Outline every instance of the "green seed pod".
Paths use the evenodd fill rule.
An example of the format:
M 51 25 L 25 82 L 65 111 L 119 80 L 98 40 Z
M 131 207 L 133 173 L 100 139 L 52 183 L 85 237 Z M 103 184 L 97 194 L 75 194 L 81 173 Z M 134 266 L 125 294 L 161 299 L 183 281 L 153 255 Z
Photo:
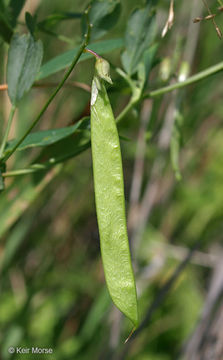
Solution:
M 92 84 L 91 107 L 91 135 L 94 183 L 97 215 L 100 237 L 100 241 L 103 264 L 107 286 L 113 301 L 118 308 L 132 321 L 136 328 L 138 324 L 138 314 L 136 289 L 129 248 L 126 221 L 123 176 L 120 146 L 118 133 L 113 113 L 103 80 L 111 82 L 108 63 L 101 58 L 96 60 L 96 69 Z

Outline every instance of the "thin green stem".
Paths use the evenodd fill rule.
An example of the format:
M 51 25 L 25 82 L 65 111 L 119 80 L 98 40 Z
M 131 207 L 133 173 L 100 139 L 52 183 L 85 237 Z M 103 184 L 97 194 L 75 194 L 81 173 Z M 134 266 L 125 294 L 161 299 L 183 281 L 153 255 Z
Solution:
M 121 121 L 126 115 L 137 103 L 139 101 L 142 99 L 151 98 L 157 97 L 174 90 L 179 89 L 204 79 L 218 72 L 223 70 L 223 62 L 221 62 L 217 64 L 188 78 L 184 81 L 169 85 L 156 90 L 150 91 L 151 92 L 144 94 L 141 99 L 141 97 L 137 99 L 131 98 L 128 104 L 118 116 L 116 119 L 117 123 Z M 119 73 L 120 75 L 120 71 L 118 71 Z
M 137 101 L 133 100 L 133 98 L 131 98 L 127 105 L 116 118 L 116 123 L 119 123 L 126 115 L 129 111 L 133 108 Z
M 176 83 L 156 90 L 151 91 L 143 96 L 144 100 L 146 98 L 151 98 L 162 95 L 171 91 L 190 85 L 206 78 L 218 72 L 223 70 L 223 62 L 221 62 L 211 67 L 192 76 L 186 79 L 185 81 Z
M 120 122 L 126 115 L 134 106 L 136 104 L 137 104 L 140 99 L 141 95 L 141 91 L 140 89 L 136 87 L 136 85 L 129 75 L 126 74 L 122 69 L 118 68 L 115 68 L 116 72 L 127 82 L 131 89 L 132 93 L 131 99 L 127 105 L 118 116 L 116 119 L 116 123 Z
M 133 92 L 134 92 L 135 86 L 133 81 L 130 76 L 125 73 L 122 69 L 118 68 L 115 69 L 118 74 L 127 82 L 130 87 L 132 91 Z
M 2 159 L 2 155 L 3 155 L 8 138 L 9 133 L 12 123 L 13 119 L 16 109 L 16 108 L 13 104 L 10 111 L 9 118 L 7 124 L 6 130 L 3 138 L 0 150 L 0 159 Z
M 73 70 L 89 41 L 90 31 L 91 26 L 89 24 L 87 34 L 86 33 L 85 38 L 80 47 L 79 50 L 74 59 L 68 70 L 64 76 L 64 77 L 50 97 L 45 104 L 41 110 L 36 118 L 30 126 L 25 132 L 24 134 L 18 141 L 9 153 L 5 156 L 4 160 L 6 161 L 16 150 L 21 143 L 23 142 L 26 137 L 36 125 L 50 104 L 64 84 L 67 79 Z

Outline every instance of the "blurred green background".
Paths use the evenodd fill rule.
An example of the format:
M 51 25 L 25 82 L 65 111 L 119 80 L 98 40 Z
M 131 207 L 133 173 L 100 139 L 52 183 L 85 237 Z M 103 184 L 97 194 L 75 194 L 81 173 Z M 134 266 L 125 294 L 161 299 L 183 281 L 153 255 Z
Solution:
M 164 301 L 136 337 L 127 346 L 123 344 L 131 329 L 131 325 L 113 306 L 106 288 L 100 254 L 99 238 L 95 208 L 90 148 L 78 156 L 51 170 L 46 174 L 42 172 L 30 175 L 6 179 L 6 191 L 1 194 L 0 213 L 1 240 L 0 247 L 0 358 L 4 360 L 11 359 L 50 359 L 54 360 L 115 359 L 144 360 L 168 360 L 177 358 L 198 321 L 208 290 L 208 284 L 222 244 L 223 179 L 222 74 L 219 73 L 186 88 L 154 99 L 143 101 L 123 119 L 119 126 L 119 133 L 130 140 L 121 140 L 125 184 L 127 213 L 137 217 L 138 225 L 128 216 L 131 237 L 132 255 L 136 276 L 141 322 L 162 285 L 172 274 L 192 245 L 200 241 L 200 248 L 180 275 Z M 174 25 L 165 38 L 161 38 L 162 29 L 168 16 L 169 2 L 160 0 L 157 4 L 157 32 L 156 41 L 158 48 L 146 90 L 152 90 L 177 80 L 182 62 L 187 61 L 192 75 L 222 61 L 222 45 L 211 22 L 193 23 L 192 18 L 207 13 L 201 1 L 176 2 Z M 89 93 L 77 87 L 66 87 L 60 92 L 43 117 L 38 128 L 43 129 L 64 127 L 89 114 Z M 44 62 L 78 45 L 81 40 L 81 19 L 70 19 L 51 25 L 50 30 L 66 39 L 38 31 L 44 46 Z M 20 136 L 51 93 L 52 88 L 34 88 L 21 102 L 10 137 Z M 24 7 L 40 21 L 52 14 L 63 12 L 83 13 L 88 1 L 32 0 Z M 179 128 L 180 143 L 179 162 L 182 178 L 181 182 L 176 180 L 171 162 L 172 120 L 177 109 L 181 120 Z M 117 23 L 102 39 L 123 38 L 129 16 L 136 5 L 143 5 L 144 1 L 123 0 L 121 14 Z M 115 115 L 119 114 L 126 104 L 129 96 L 122 79 L 112 70 L 115 87 L 108 89 Z M 140 131 L 142 131 L 144 163 L 140 193 L 136 204 L 131 200 L 133 186 L 132 181 L 138 179 L 134 164 L 140 164 L 137 155 Z M 78 63 L 71 80 L 90 85 L 93 73 L 94 59 Z M 38 150 L 18 152 L 10 161 L 8 169 L 23 168 L 39 154 Z M 53 355 L 8 354 L 9 346 L 53 348 Z M 0 91 L 0 129 L 2 134 L 9 110 L 9 103 L 6 92 Z M 7 55 L 7 46 L 1 42 L 1 65 L 0 82 L 5 84 L 5 70 Z M 123 49 L 118 49 L 103 56 L 115 67 L 121 67 L 120 55 Z M 23 11 L 19 19 L 18 31 L 26 31 Z M 165 62 L 172 67 L 169 78 L 162 77 Z M 51 77 L 48 81 L 58 81 L 64 73 L 60 72 Z M 153 199 L 149 205 L 145 194 L 148 188 Z M 137 215 L 137 207 L 143 204 L 146 209 Z M 217 1 L 209 1 L 214 11 L 218 5 Z M 216 19 L 220 28 L 223 14 Z M 61 152 L 65 143 L 61 143 Z M 141 221 L 145 214 L 145 222 Z

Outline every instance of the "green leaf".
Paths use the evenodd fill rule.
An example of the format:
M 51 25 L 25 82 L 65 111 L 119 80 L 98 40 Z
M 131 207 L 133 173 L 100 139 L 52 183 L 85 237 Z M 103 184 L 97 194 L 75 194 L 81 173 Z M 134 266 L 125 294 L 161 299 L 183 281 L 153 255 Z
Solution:
M 141 96 L 142 92 L 145 87 L 148 80 L 150 70 L 151 70 L 156 52 L 157 50 L 157 44 L 155 44 L 147 49 L 144 53 L 143 58 L 142 56 L 142 61 L 140 61 L 137 67 L 137 77 L 138 81 L 137 82 L 133 81 L 133 84 L 136 84 L 134 90 L 136 98 L 137 100 Z
M 147 49 L 144 53 L 143 59 L 143 63 L 145 68 L 145 84 L 147 79 L 148 80 L 149 75 L 150 71 L 152 68 L 154 64 L 154 59 L 158 48 L 158 44 L 155 44 L 153 45 Z
M 79 143 L 74 145 L 74 138 L 70 137 L 68 141 L 62 140 L 60 146 L 63 145 L 64 152 L 58 151 L 59 147 L 55 147 L 58 143 L 53 146 L 50 150 L 51 151 L 46 153 L 46 156 L 49 156 L 49 160 L 43 163 L 35 163 L 30 167 L 33 169 L 38 170 L 36 171 L 43 170 L 47 170 L 52 167 L 56 165 L 64 162 L 69 159 L 73 158 L 77 156 L 86 150 L 90 147 L 90 141 L 85 141 L 85 143 L 81 145 Z M 66 148 L 67 144 L 68 142 L 68 148 L 67 146 Z
M 29 34 L 21 36 L 17 34 L 15 34 L 12 39 L 9 50 L 7 68 L 7 73 L 8 93 L 11 101 L 13 105 L 16 105 L 23 96 L 31 87 L 40 68 L 41 63 L 43 54 L 43 49 L 42 44 L 39 39 L 39 41 L 35 41 L 33 37 Z
M 72 156 L 78 154 L 84 150 L 83 146 L 88 148 L 90 144 L 90 133 L 89 129 L 90 125 L 90 121 L 89 116 L 88 118 L 84 118 L 83 123 L 80 124 L 79 129 L 80 131 L 75 132 L 71 134 L 65 138 L 63 138 L 49 146 L 44 148 L 43 152 L 41 154 L 39 161 L 45 160 L 47 158 L 51 159 L 51 163 L 60 161 L 60 159 L 74 157 Z
M 128 22 L 125 37 L 125 50 L 121 57 L 123 66 L 126 72 L 131 75 L 137 71 L 137 67 L 143 56 L 145 51 L 150 46 L 154 39 L 155 35 L 155 24 L 154 15 L 151 10 L 151 0 L 146 7 L 140 9 L 136 9 L 132 14 Z
M 11 38 L 13 34 L 13 30 L 7 19 L 7 17 L 0 9 L 0 35 L 5 42 L 9 43 Z
M 46 63 L 42 66 L 39 73 L 37 77 L 37 81 L 38 80 L 42 79 L 64 69 L 70 65 L 71 64 L 74 57 L 77 53 L 79 48 L 74 49 L 66 52 L 58 56 L 57 56 Z M 100 55 L 104 54 L 105 53 L 111 52 L 122 47 L 123 45 L 123 41 L 122 37 L 117 39 L 107 40 L 92 44 L 87 47 Z M 92 57 L 93 56 L 88 53 L 83 53 L 79 61 L 83 61 Z
M 59 13 L 48 15 L 45 19 L 37 23 L 38 28 L 43 29 L 48 29 L 54 26 L 63 20 L 66 20 L 79 19 L 82 17 L 82 13 L 63 12 L 59 12 Z
M 58 129 L 53 129 L 31 133 L 27 136 L 23 142 L 21 143 L 17 149 L 19 151 L 34 147 L 43 147 L 51 145 L 63 139 L 64 139 L 73 134 L 79 129 L 86 129 L 89 125 L 89 118 L 84 118 L 84 119 L 80 121 L 72 126 L 67 127 Z M 9 152 L 10 152 L 18 140 L 16 139 L 15 139 L 9 142 L 8 142 L 4 153 L 4 157 Z
M 121 7 L 120 0 L 95 0 L 92 4 L 89 13 L 89 20 L 92 25 L 93 25 L 91 33 L 91 39 L 97 39 L 103 36 L 113 27 L 114 27 L 118 20 L 121 12 Z M 83 35 L 86 31 L 86 20 L 83 27 Z
M 15 27 L 16 23 L 16 21 L 26 1 L 27 0 L 10 0 L 9 6 L 8 11 L 9 9 L 10 22 L 13 27 Z
M 36 25 L 36 16 L 33 17 L 29 12 L 26 12 L 25 15 L 25 19 L 27 27 L 32 36 L 33 36 L 35 31 Z
M 75 144 L 75 147 L 74 144 L 74 140 L 75 139 L 71 138 L 72 143 L 69 144 L 68 149 L 67 146 L 67 141 L 63 140 L 61 142 L 60 146 L 63 145 L 63 149 L 58 150 L 58 147 L 55 147 L 56 144 L 54 144 L 54 147 L 48 151 L 40 155 L 45 155 L 44 157 L 48 156 L 49 158 L 47 161 L 43 162 L 36 162 L 32 164 L 27 168 L 19 169 L 14 170 L 14 174 L 10 176 L 27 175 L 25 174 L 44 172 L 48 171 L 53 167 L 56 165 L 63 163 L 68 160 L 78 155 L 89 148 L 90 146 L 90 141 L 86 141 L 83 145 L 79 144 Z
M 21 11 L 26 0 L 10 0 L 10 2 L 7 8 L 5 8 L 5 5 L 3 1 L 0 1 L 0 36 L 8 43 L 9 43 L 13 34 L 13 28 L 15 27 L 17 18 L 20 12 Z
M 15 170 L 21 175 L 29 173 L 42 171 L 46 171 L 58 164 L 62 163 L 69 159 L 73 158 L 89 148 L 90 146 L 90 133 L 89 131 L 83 132 L 71 135 L 49 146 L 43 150 L 36 161 L 27 168 L 25 169 Z M 45 161 L 46 157 L 49 160 Z

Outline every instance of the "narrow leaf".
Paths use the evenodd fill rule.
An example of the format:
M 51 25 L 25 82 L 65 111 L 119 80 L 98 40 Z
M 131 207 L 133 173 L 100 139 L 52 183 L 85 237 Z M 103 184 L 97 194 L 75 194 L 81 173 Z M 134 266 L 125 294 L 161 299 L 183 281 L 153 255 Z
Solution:
M 5 14 L 0 10 L 0 35 L 5 42 L 9 43 L 11 38 L 13 34 L 13 30 L 12 30 L 11 26 L 7 20 L 7 18 Z
M 43 147 L 51 145 L 63 139 L 64 139 L 73 134 L 79 129 L 87 129 L 87 128 L 89 124 L 89 118 L 85 118 L 85 119 L 80 121 L 72 126 L 67 127 L 58 129 L 53 129 L 42 131 L 34 132 L 29 134 L 25 139 L 19 146 L 17 149 L 19 151 L 34 147 Z M 15 139 L 9 142 L 8 143 L 6 149 L 4 153 L 4 156 L 8 154 L 17 142 L 17 140 Z
M 46 63 L 42 66 L 39 73 L 37 77 L 37 80 L 39 80 L 47 77 L 54 74 L 55 73 L 64 69 L 70 65 L 74 57 L 78 50 L 78 48 L 74 49 L 66 52 L 58 56 L 57 56 Z M 101 55 L 105 53 L 111 52 L 122 47 L 123 45 L 123 41 L 122 37 L 117 39 L 107 40 L 95 43 L 88 46 L 88 48 Z M 79 61 L 79 62 L 93 57 L 88 53 L 83 53 Z
M 82 15 L 81 13 L 64 12 L 60 12 L 58 13 L 49 15 L 43 20 L 39 22 L 38 22 L 37 26 L 41 29 L 49 29 L 57 24 L 62 21 L 65 20 L 79 19 L 83 16 Z
M 146 7 L 140 9 L 136 9 L 132 14 L 128 22 L 125 37 L 125 50 L 121 57 L 124 69 L 130 75 L 136 72 L 138 64 L 139 64 L 145 51 L 152 43 L 154 39 L 155 35 L 155 25 L 154 16 L 151 10 L 151 2 L 149 2 Z
M 42 59 L 43 53 L 42 43 L 39 41 L 35 41 L 33 37 L 30 34 L 21 36 L 17 34 L 15 34 L 12 39 L 9 50 L 7 68 L 7 73 L 8 93 L 11 101 L 13 105 L 16 105 L 23 96 L 31 87 L 40 68 L 41 63 Z
M 114 27 L 118 20 L 120 15 L 121 9 L 121 7 L 120 0 L 95 0 L 92 4 L 89 14 L 89 19 L 91 24 L 93 25 L 91 33 L 91 39 L 97 39 L 103 36 L 113 27 Z M 83 35 L 86 31 L 86 23 L 84 23 L 83 30 Z
M 43 163 L 36 163 L 32 164 L 30 168 L 38 171 L 41 170 L 47 170 L 52 167 L 56 165 L 64 162 L 69 159 L 73 158 L 77 156 L 86 150 L 90 147 L 90 141 L 88 141 L 83 144 L 84 145 L 76 144 L 71 149 L 70 145 L 68 149 L 64 146 L 64 150 L 65 149 L 63 153 L 58 151 L 56 152 L 56 147 L 50 151 L 54 150 L 55 154 L 50 156 L 49 160 Z M 65 140 L 63 140 L 64 145 L 66 145 Z M 48 154 L 47 154 L 45 155 L 50 155 Z M 73 138 L 72 141 L 74 140 Z
M 153 45 L 147 49 L 144 53 L 143 59 L 143 63 L 145 68 L 145 81 L 147 81 L 149 76 L 150 71 L 152 68 L 154 64 L 154 59 L 158 48 L 158 44 L 155 44 Z
M 33 17 L 29 12 L 26 12 L 25 15 L 25 19 L 27 27 L 32 36 L 33 36 L 35 31 L 36 25 L 36 16 Z

